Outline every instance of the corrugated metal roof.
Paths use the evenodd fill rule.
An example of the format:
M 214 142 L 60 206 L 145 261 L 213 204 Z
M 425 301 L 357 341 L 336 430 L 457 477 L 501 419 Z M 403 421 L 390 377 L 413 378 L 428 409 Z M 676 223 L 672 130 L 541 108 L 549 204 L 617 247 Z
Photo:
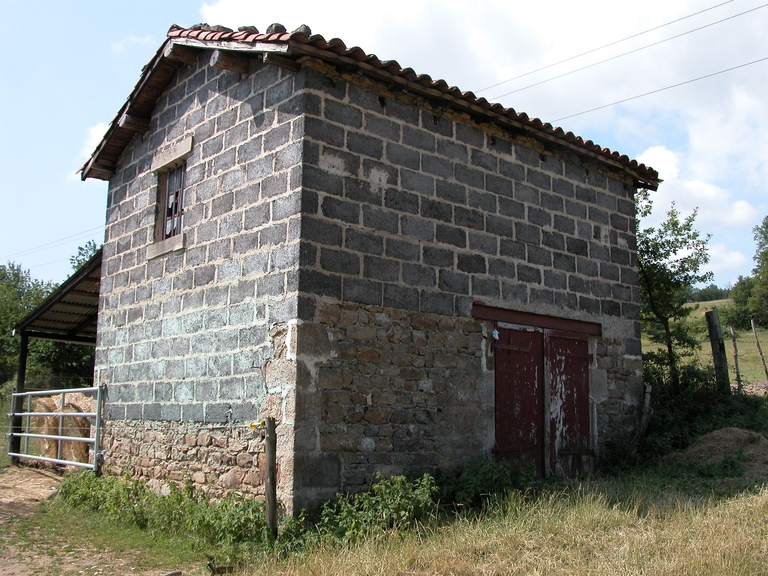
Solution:
M 335 38 L 328 41 L 321 35 L 313 35 L 306 25 L 289 34 L 282 25 L 272 24 L 263 35 L 253 27 L 242 27 L 237 32 L 220 26 L 197 25 L 188 29 L 173 25 L 168 32 L 168 38 L 142 72 L 142 76 L 127 101 L 113 121 L 104 138 L 90 159 L 82 168 L 82 179 L 90 177 L 108 179 L 114 171 L 118 159 L 137 129 L 119 126 L 125 115 L 148 119 L 157 100 L 168 85 L 182 62 L 168 57 L 170 47 L 176 44 L 199 50 L 211 49 L 268 53 L 274 51 L 293 59 L 310 56 L 383 81 L 395 82 L 400 89 L 437 101 L 442 105 L 494 122 L 497 126 L 526 134 L 554 145 L 559 145 L 585 155 L 632 176 L 638 186 L 656 189 L 660 181 L 657 171 L 623 155 L 550 124 L 477 96 L 472 92 L 465 92 L 441 79 L 434 80 L 429 75 L 416 73 L 410 68 L 404 68 L 395 60 L 380 60 L 376 55 L 367 53 L 358 47 L 348 48 L 342 40 Z
M 25 333 L 31 337 L 89 344 L 95 344 L 102 256 L 102 252 L 100 248 L 97 253 L 14 327 L 14 333 Z

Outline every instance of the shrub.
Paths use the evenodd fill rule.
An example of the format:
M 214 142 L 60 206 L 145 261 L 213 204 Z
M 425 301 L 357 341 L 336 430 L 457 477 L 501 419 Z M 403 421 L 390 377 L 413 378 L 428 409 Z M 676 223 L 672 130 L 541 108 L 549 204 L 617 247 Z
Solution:
M 652 403 L 653 415 L 640 451 L 641 458 L 654 460 L 672 451 L 685 449 L 701 435 L 725 427 L 735 427 L 758 431 L 768 430 L 768 407 L 767 398 L 743 394 L 724 394 L 719 390 L 712 370 L 703 368 L 695 363 L 690 363 L 681 367 L 681 390 L 674 391 L 660 371 L 654 371 L 652 365 L 644 366 L 644 377 L 653 387 Z
M 386 480 L 381 474 L 377 474 L 376 481 L 368 491 L 351 495 L 338 494 L 335 500 L 329 501 L 323 506 L 320 519 L 316 527 L 320 537 L 344 543 L 354 542 L 374 533 L 405 528 L 435 516 L 435 502 L 433 498 L 438 490 L 433 477 L 425 473 L 421 478 L 411 481 L 403 476 L 395 476 Z
M 181 489 L 171 482 L 169 494 L 164 496 L 157 495 L 142 481 L 112 476 L 97 477 L 91 471 L 82 471 L 67 475 L 61 484 L 58 493 L 58 498 L 69 506 L 96 511 L 103 514 L 110 520 L 169 536 L 188 535 L 210 550 L 217 556 L 231 558 L 241 553 L 242 545 L 266 546 L 265 516 L 262 502 L 240 495 L 234 495 L 219 501 L 213 501 L 193 495 L 191 488 Z
M 529 480 L 533 477 L 532 473 L 524 474 L 506 461 L 487 458 L 472 461 L 457 472 L 440 472 L 437 476 L 437 481 L 440 488 L 440 501 L 444 504 L 455 504 L 464 506 L 479 507 L 489 498 L 495 495 L 504 495 L 510 490 L 520 488 L 525 480 Z

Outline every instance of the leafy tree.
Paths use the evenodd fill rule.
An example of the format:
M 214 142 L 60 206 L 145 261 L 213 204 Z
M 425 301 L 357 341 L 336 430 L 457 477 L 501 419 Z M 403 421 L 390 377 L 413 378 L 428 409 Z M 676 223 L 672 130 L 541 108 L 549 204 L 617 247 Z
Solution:
M 753 272 L 755 280 L 753 290 L 748 302 L 749 308 L 756 322 L 763 326 L 768 326 L 768 215 L 763 220 L 760 225 L 754 227 L 753 232 L 756 245 L 756 252 L 754 257 L 755 265 Z
M 768 216 L 766 216 L 760 225 L 754 227 L 753 232 L 756 245 L 756 251 L 754 257 L 755 267 L 751 276 L 739 278 L 731 293 L 732 304 L 723 309 L 724 320 L 733 326 L 744 329 L 749 329 L 752 318 L 761 326 L 768 327 Z
M 99 247 L 94 240 L 90 240 L 84 245 L 78 247 L 76 254 L 70 257 L 70 262 L 74 271 L 76 271 L 92 257 L 98 251 Z
M 5 265 L 0 265 L 0 383 L 13 379 L 17 369 L 20 339 L 11 335 L 13 327 L 38 305 L 52 292 L 56 285 L 50 282 L 43 282 L 32 278 L 28 270 L 23 270 L 19 264 L 10 262 Z M 93 377 L 94 349 L 88 346 L 60 342 L 30 339 L 27 372 L 27 381 L 36 387 L 45 387 L 56 388 L 90 385 Z M 84 246 L 79 247 L 76 255 L 69 259 L 75 271 L 94 254 L 99 247 L 91 240 Z
M 694 302 L 707 302 L 725 299 L 729 297 L 730 290 L 726 289 L 720 288 L 714 284 L 711 284 L 701 289 L 692 289 L 689 297 L 689 301 Z
M 23 270 L 21 266 L 9 261 L 6 265 L 0 265 L 0 382 L 5 382 L 13 378 L 16 373 L 19 349 L 19 338 L 12 335 L 12 329 L 21 319 L 38 305 L 53 288 L 53 284 L 34 280 L 28 270 Z
M 641 316 L 651 341 L 661 344 L 666 348 L 661 358 L 648 356 L 650 360 L 668 367 L 670 383 L 673 391 L 680 391 L 680 354 L 699 345 L 686 328 L 684 321 L 692 310 L 685 305 L 691 286 L 711 280 L 712 273 L 700 271 L 709 261 L 707 249 L 708 235 L 703 237 L 694 227 L 697 211 L 683 219 L 673 203 L 666 216 L 666 220 L 658 227 L 638 228 L 638 254 L 640 278 Z M 650 215 L 652 206 L 647 190 L 638 194 L 638 214 L 641 219 Z
M 737 283 L 734 285 L 730 293 L 731 303 L 720 310 L 723 322 L 734 327 L 742 329 L 749 329 L 753 314 L 750 308 L 750 300 L 754 291 L 756 280 L 755 276 L 739 276 Z

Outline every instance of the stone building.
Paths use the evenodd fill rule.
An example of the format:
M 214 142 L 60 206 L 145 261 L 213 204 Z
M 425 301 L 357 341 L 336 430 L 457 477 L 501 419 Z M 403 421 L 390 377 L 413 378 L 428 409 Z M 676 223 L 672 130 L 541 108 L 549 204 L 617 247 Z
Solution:
M 590 468 L 606 438 L 625 438 L 635 426 L 642 385 L 633 193 L 640 187 L 655 189 L 659 181 L 655 170 L 554 127 L 336 41 L 328 42 L 305 27 L 291 33 L 274 24 L 263 34 L 249 26 L 236 31 L 202 25 L 187 29 L 173 27 L 82 172 L 82 177 L 109 180 L 98 324 L 96 375 L 108 389 L 104 445 L 108 468 L 154 479 L 192 480 L 201 489 L 219 493 L 234 487 L 259 495 L 263 484 L 262 440 L 250 423 L 274 415 L 278 434 L 278 493 L 289 511 L 346 490 L 361 489 L 377 470 L 387 474 L 455 467 L 490 454 L 524 463 L 540 474 L 576 474 Z

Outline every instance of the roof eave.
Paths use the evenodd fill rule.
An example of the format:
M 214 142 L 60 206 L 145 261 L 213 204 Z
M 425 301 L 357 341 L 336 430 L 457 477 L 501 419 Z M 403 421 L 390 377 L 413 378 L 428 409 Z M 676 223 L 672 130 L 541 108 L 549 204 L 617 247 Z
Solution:
M 489 102 L 470 93 L 463 93 L 455 88 L 449 88 L 441 81 L 427 85 L 427 76 L 416 76 L 408 69 L 398 68 L 397 74 L 393 72 L 373 55 L 368 55 L 358 48 L 338 51 L 338 41 L 323 42 L 325 49 L 310 45 L 315 36 L 309 38 L 285 34 L 269 36 L 269 41 L 202 40 L 184 35 L 188 31 L 172 27 L 173 36 L 166 39 L 150 62 L 144 67 L 141 77 L 128 98 L 115 117 L 94 153 L 80 171 L 82 179 L 91 178 L 109 180 L 115 172 L 119 154 L 107 152 L 114 140 L 118 140 L 116 148 L 122 151 L 130 140 L 140 129 L 134 124 L 124 122 L 126 117 L 131 117 L 136 103 L 142 99 L 153 76 L 171 60 L 174 73 L 184 62 L 171 58 L 175 46 L 193 50 L 222 50 L 241 53 L 282 55 L 295 57 L 310 56 L 332 64 L 340 65 L 347 70 L 354 69 L 367 76 L 398 86 L 411 93 L 425 97 L 431 102 L 439 101 L 454 109 L 515 132 L 535 138 L 554 148 L 563 148 L 630 176 L 635 187 L 656 190 L 661 182 L 656 171 L 624 156 L 600 147 L 562 130 Z M 162 86 L 154 86 L 152 91 L 162 93 L 171 80 L 166 71 L 167 82 Z M 149 118 L 140 118 L 148 129 Z M 378 62 L 381 66 L 372 66 L 371 61 Z M 141 113 L 148 114 L 145 106 Z M 439 91 L 434 84 L 444 89 Z

